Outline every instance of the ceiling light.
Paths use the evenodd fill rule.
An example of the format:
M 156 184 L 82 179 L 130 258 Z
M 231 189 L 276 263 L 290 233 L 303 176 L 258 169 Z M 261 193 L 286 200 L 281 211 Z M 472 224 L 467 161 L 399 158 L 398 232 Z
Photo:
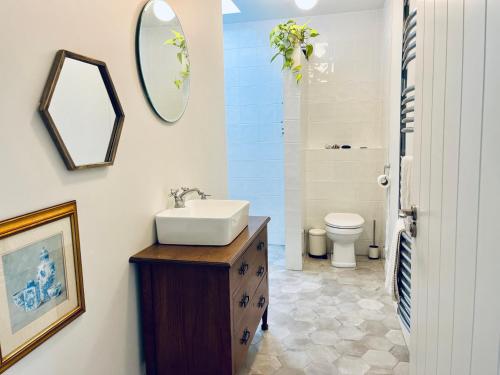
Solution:
M 168 4 L 163 1 L 155 1 L 153 6 L 153 10 L 156 17 L 160 20 L 166 22 L 173 20 L 176 16 L 174 12 Z
M 318 1 L 319 0 L 295 0 L 297 7 L 303 10 L 309 10 L 315 7 Z
M 230 14 L 241 13 L 240 9 L 239 9 L 233 1 L 234 0 L 222 0 L 222 14 Z

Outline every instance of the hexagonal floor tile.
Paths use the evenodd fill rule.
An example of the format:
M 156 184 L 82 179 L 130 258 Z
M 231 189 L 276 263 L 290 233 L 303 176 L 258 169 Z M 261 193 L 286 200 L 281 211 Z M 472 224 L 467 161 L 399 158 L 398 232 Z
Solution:
M 306 348 L 306 352 L 311 360 L 313 362 L 332 363 L 340 357 L 339 353 L 333 348 L 329 346 L 319 345 L 313 344 L 309 344 Z
M 364 319 L 366 320 L 370 320 L 381 321 L 385 319 L 387 315 L 383 312 L 379 310 L 373 310 L 361 309 L 359 312 L 359 316 Z
M 332 364 L 328 363 L 320 362 L 312 362 L 312 363 L 308 365 L 305 369 L 305 373 L 308 375 L 337 375 L 340 373 L 339 372 L 336 366 Z
M 396 345 L 389 351 L 401 362 L 409 362 L 409 352 L 407 347 L 403 345 Z
M 361 341 L 356 341 L 342 340 L 335 344 L 335 348 L 339 354 L 357 357 L 360 357 L 370 349 Z
M 401 326 L 400 325 L 399 321 L 396 316 L 394 313 L 394 316 L 389 316 L 381 322 L 390 329 L 400 329 Z
M 283 346 L 289 349 L 296 350 L 301 350 L 305 347 L 312 342 L 310 337 L 306 334 L 297 334 L 295 333 L 288 336 L 283 339 Z
M 319 330 L 321 331 L 316 331 L 310 334 L 310 337 L 313 343 L 320 345 L 333 345 L 338 342 L 339 338 L 337 334 L 335 332 L 328 330 Z
M 394 344 L 384 337 L 370 335 L 363 338 L 362 342 L 366 344 L 366 346 L 370 348 L 371 349 L 385 351 L 390 351 L 394 346 Z
M 295 368 L 283 367 L 277 371 L 272 374 L 275 375 L 304 375 L 307 373 L 303 370 Z
M 357 327 L 343 326 L 336 331 L 339 336 L 340 337 L 347 340 L 359 340 L 363 338 L 365 334 L 359 329 Z
M 359 326 L 366 334 L 370 335 L 381 336 L 385 336 L 385 335 L 389 330 L 382 322 L 378 321 L 363 321 Z
M 358 357 L 343 356 L 336 361 L 335 364 L 340 374 L 345 375 L 350 375 L 354 374 L 359 375 L 364 375 L 369 370 L 370 366 Z
M 394 369 L 394 375 L 408 375 L 409 373 L 409 363 L 407 362 L 400 362 Z
M 377 367 L 388 369 L 394 368 L 398 361 L 391 353 L 383 351 L 375 350 L 369 350 L 361 357 L 365 362 L 372 366 Z
M 393 343 L 397 345 L 405 345 L 405 342 L 404 337 L 401 330 L 391 330 L 384 336 Z
M 282 367 L 280 362 L 277 357 L 263 354 L 257 354 L 251 366 L 250 370 L 253 372 L 268 374 L 272 373 Z
M 370 299 L 362 299 L 357 302 L 359 306 L 363 308 L 363 309 L 372 310 L 379 310 L 383 308 L 384 306 L 384 304 L 378 301 Z
M 284 368 L 285 367 L 299 369 L 303 369 L 312 361 L 308 355 L 305 351 L 300 351 L 288 350 L 281 354 L 278 358 Z

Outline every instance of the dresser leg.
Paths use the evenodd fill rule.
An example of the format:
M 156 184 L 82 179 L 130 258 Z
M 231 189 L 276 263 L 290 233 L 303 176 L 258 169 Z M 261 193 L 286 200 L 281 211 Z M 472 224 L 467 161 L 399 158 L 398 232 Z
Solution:
M 266 309 L 262 317 L 262 323 L 261 327 L 263 331 L 269 330 L 268 329 L 268 307 L 266 307 Z

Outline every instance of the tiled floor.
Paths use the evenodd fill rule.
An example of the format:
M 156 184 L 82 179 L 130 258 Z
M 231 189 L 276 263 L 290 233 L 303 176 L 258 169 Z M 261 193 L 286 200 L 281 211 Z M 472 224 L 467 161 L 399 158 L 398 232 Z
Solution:
M 371 374 L 408 374 L 409 354 L 390 298 L 383 289 L 384 277 L 382 261 L 371 261 L 364 257 L 357 258 L 358 266 L 356 270 L 331 268 L 329 261 L 305 259 L 304 272 L 287 271 L 284 266 L 284 249 L 280 247 L 270 247 L 269 253 L 270 271 L 269 275 L 270 285 L 269 331 L 263 332 L 259 329 L 250 347 L 246 365 L 239 374 L 323 374 L 327 375 L 346 374 L 352 375 Z

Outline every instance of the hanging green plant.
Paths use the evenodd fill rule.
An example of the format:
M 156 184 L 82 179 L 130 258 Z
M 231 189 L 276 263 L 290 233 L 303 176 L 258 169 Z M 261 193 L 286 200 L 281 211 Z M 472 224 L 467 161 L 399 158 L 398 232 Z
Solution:
M 271 59 L 271 64 L 279 55 L 283 56 L 283 61 L 282 70 L 288 69 L 294 73 L 297 83 L 299 83 L 303 76 L 301 72 L 303 67 L 299 64 L 297 66 L 293 58 L 293 53 L 296 48 L 302 48 L 307 61 L 312 54 L 314 49 L 313 45 L 308 41 L 312 38 L 319 36 L 317 30 L 310 28 L 307 23 L 303 25 L 297 25 L 296 20 L 290 20 L 285 23 L 281 23 L 274 27 L 270 34 L 270 41 L 271 45 L 277 52 Z
M 175 85 L 179 90 L 181 88 L 185 80 L 189 78 L 190 74 L 190 65 L 187 46 L 185 38 L 182 34 L 174 30 L 170 30 L 174 36 L 174 37 L 165 41 L 163 45 L 171 45 L 178 48 L 177 58 L 180 63 L 182 67 L 180 74 L 180 79 L 173 80 Z

